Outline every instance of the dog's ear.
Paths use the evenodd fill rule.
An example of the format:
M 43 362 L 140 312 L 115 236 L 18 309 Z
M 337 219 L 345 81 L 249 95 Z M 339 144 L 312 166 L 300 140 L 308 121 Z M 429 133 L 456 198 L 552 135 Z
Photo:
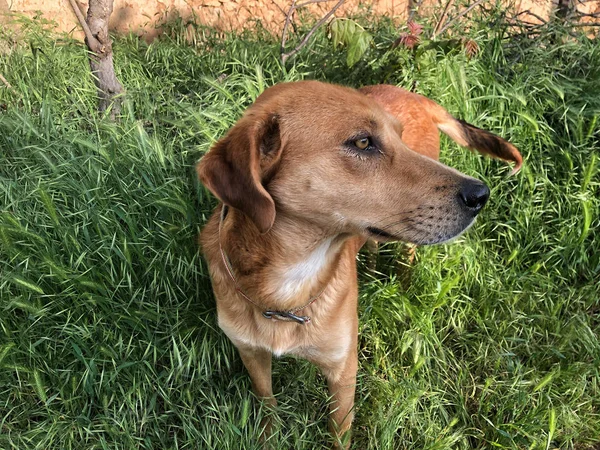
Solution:
M 252 220 L 261 233 L 266 233 L 273 225 L 276 213 L 274 201 L 263 185 L 265 178 L 270 175 L 279 158 L 282 147 L 278 118 L 273 114 L 258 114 L 251 110 L 231 128 L 226 136 L 217 142 L 196 166 L 197 173 L 203 184 L 224 203 L 243 212 Z

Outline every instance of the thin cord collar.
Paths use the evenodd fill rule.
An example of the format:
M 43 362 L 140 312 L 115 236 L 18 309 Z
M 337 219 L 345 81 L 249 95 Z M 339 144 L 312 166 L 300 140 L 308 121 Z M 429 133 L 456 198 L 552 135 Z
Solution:
M 311 297 L 306 304 L 297 308 L 286 311 L 268 309 L 262 312 L 263 316 L 268 319 L 275 319 L 285 321 L 293 321 L 300 324 L 307 324 L 311 322 L 311 317 L 298 315 L 296 314 L 313 304 L 316 300 L 320 298 L 327 286 L 327 283 L 324 288 L 315 296 Z M 224 220 L 227 215 L 229 207 L 224 203 L 221 210 L 218 234 L 219 248 L 223 262 L 229 277 L 232 281 L 235 287 L 236 292 L 238 293 L 247 301 L 258 308 L 263 310 L 263 307 L 248 296 L 240 287 L 234 275 L 233 268 L 229 259 L 222 246 L 221 231 L 223 226 Z

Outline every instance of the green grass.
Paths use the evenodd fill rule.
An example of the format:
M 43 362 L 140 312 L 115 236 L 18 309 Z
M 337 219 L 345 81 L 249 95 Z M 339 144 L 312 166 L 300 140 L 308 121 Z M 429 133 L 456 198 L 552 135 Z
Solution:
M 520 148 L 527 162 L 522 173 L 507 179 L 508 167 L 443 142 L 443 161 L 489 183 L 493 197 L 474 227 L 453 244 L 419 249 L 409 284 L 397 274 L 398 246 L 383 247 L 378 274 L 369 274 L 360 260 L 360 361 L 353 449 L 591 449 L 600 446 L 600 183 L 599 179 L 600 49 L 599 41 L 568 41 L 559 30 L 548 29 L 538 40 L 508 39 L 504 28 L 475 23 L 469 32 L 483 51 L 470 61 L 459 51 L 427 52 L 417 58 L 406 50 L 388 50 L 396 32 L 387 22 L 369 25 L 376 45 L 350 70 L 343 50 L 335 50 L 323 33 L 284 71 L 277 60 L 278 42 L 262 33 L 228 36 L 197 27 L 193 44 L 186 44 L 177 25 L 164 39 L 148 45 L 128 37 L 115 41 L 116 66 L 128 95 L 122 118 L 116 124 L 96 116 L 94 92 L 83 47 L 75 42 L 54 40 L 33 26 L 26 43 L 1 57 L 0 70 L 15 90 L 0 89 L 0 449 L 256 449 L 262 411 L 250 393 L 250 384 L 237 353 L 216 325 L 215 308 L 205 264 L 197 251 L 196 236 L 216 202 L 196 181 L 193 163 L 221 136 L 264 88 L 278 81 L 313 78 L 357 86 L 385 81 L 409 87 L 434 98 L 463 119 L 507 137 Z M 279 402 L 274 448 L 314 449 L 326 447 L 327 394 L 322 376 L 306 361 L 284 358 L 274 363 L 274 385 Z

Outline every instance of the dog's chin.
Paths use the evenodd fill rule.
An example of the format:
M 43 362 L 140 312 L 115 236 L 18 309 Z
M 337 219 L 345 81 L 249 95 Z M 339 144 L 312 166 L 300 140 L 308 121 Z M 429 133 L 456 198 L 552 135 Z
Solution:
M 392 242 L 399 241 L 419 245 L 428 245 L 448 243 L 452 241 L 458 237 L 471 227 L 475 221 L 475 217 L 459 229 L 449 230 L 437 231 L 415 230 L 404 231 L 402 234 L 394 234 L 394 230 L 384 230 L 376 227 L 368 226 L 365 230 L 369 238 L 373 239 L 379 242 Z

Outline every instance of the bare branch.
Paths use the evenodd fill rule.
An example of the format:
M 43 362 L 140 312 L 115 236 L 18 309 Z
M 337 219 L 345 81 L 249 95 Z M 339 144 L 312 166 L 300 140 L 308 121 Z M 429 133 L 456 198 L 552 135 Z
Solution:
M 600 23 L 595 23 L 591 22 L 593 23 L 578 23 L 570 24 L 571 27 L 600 27 Z
M 529 10 L 525 10 L 518 13 L 515 17 L 516 18 L 520 16 L 525 14 L 530 15 L 538 20 L 543 24 L 547 24 L 547 22 L 545 19 L 538 15 L 532 12 L 528 9 Z
M 421 5 L 422 1 L 423 0 L 409 0 L 408 3 L 407 7 L 408 11 L 408 22 L 413 21 L 414 17 L 416 13 L 419 9 Z
M 433 39 L 437 34 L 438 30 L 440 27 L 445 18 L 450 5 L 452 1 L 453 0 L 447 0 L 441 15 L 435 27 L 434 28 L 432 35 Z
M 302 3 L 297 5 L 296 8 L 297 9 L 304 7 L 310 4 L 314 4 L 330 2 L 332 0 L 306 0 L 306 1 Z
M 593 18 L 600 18 L 600 12 L 590 13 L 585 13 L 577 11 L 573 14 L 578 18 L 588 17 Z
M 287 17 L 287 14 L 285 10 L 279 6 L 279 4 L 274 1 L 276 0 L 272 0 L 272 4 L 281 12 L 284 17 Z M 295 33 L 297 33 L 297 28 L 294 22 L 292 20 L 290 23 Z
M 287 32 L 291 19 L 296 8 L 296 0 L 293 0 L 291 5 L 286 15 L 286 18 L 283 29 L 280 50 L 280 54 L 283 55 L 285 51 L 285 44 L 287 40 Z
M 312 36 L 321 25 L 326 22 L 345 1 L 346 0 L 339 0 L 336 4 L 324 17 L 320 19 L 306 35 L 302 40 L 298 46 L 291 51 L 287 53 L 283 53 L 283 49 L 282 47 L 281 59 L 283 64 L 291 57 L 298 53 L 308 42 Z M 308 4 L 307 1 L 303 3 Z
M 474 8 L 485 1 L 486 0 L 478 0 L 472 4 L 464 10 L 451 19 L 447 21 L 445 25 L 440 29 L 438 34 L 442 34 L 458 19 L 464 16 L 465 15 Z
M 0 72 L 0 81 L 2 81 L 6 87 L 12 91 L 14 91 L 13 87 L 12 86 Z
M 90 29 L 80 9 L 75 0 L 69 0 L 72 8 L 83 30 L 89 47 L 93 52 L 98 53 L 103 52 L 103 47 L 102 43 L 95 38 Z

